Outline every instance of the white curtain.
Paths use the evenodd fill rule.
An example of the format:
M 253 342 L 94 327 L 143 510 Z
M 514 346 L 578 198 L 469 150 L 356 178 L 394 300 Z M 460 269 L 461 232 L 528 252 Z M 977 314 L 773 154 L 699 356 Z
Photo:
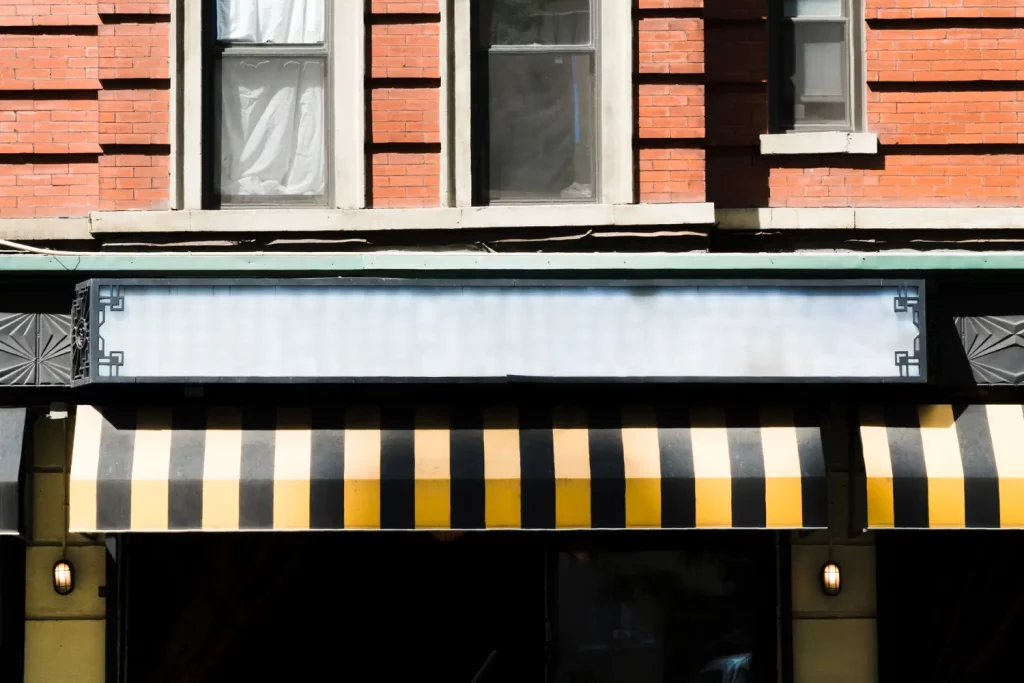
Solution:
M 324 61 L 316 59 L 269 57 L 265 58 L 227 58 L 222 61 L 221 154 L 220 190 L 223 195 L 254 196 L 295 195 L 320 195 L 326 192 L 325 87 Z
M 219 40 L 256 43 L 299 44 L 321 43 L 325 39 L 325 13 L 324 0 L 217 0 L 217 35 Z

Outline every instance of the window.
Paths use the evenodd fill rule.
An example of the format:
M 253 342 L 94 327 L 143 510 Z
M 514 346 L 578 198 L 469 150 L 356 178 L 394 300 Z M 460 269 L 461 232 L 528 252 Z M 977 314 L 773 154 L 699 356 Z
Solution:
M 772 40 L 771 52 L 775 75 L 772 93 L 773 132 L 810 131 L 857 131 L 863 127 L 862 105 L 864 81 L 861 42 L 860 0 L 775 0 L 772 9 Z
M 475 34 L 473 69 L 474 139 L 474 176 L 476 203 L 595 201 L 596 197 L 596 49 L 597 41 L 596 0 L 494 0 L 484 3 L 473 3 Z
M 282 202 L 324 204 L 328 198 L 328 140 L 327 107 L 329 41 L 327 11 L 324 0 L 218 0 L 215 4 L 215 68 L 213 102 L 216 113 L 215 126 L 217 161 L 213 182 L 221 204 L 270 204 Z

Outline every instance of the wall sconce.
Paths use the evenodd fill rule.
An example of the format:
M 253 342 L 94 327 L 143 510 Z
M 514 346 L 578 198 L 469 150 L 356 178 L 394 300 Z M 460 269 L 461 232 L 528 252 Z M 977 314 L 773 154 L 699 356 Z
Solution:
M 70 594 L 74 588 L 74 582 L 73 567 L 68 561 L 61 559 L 54 564 L 53 571 L 53 586 L 56 593 L 63 596 Z
M 841 590 L 841 571 L 838 564 L 830 561 L 823 566 L 821 573 L 822 589 L 826 596 L 835 596 L 839 594 Z

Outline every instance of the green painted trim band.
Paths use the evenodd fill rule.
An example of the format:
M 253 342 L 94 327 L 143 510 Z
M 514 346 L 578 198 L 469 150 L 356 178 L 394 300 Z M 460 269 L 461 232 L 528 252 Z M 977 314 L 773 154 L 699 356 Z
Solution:
M 122 254 L 102 253 L 75 255 L 0 254 L 0 272 L 14 273 L 53 272 L 93 274 L 142 273 L 215 273 L 230 274 L 282 272 L 308 274 L 350 274 L 429 271 L 506 272 L 579 271 L 723 272 L 734 271 L 887 272 L 972 270 L 979 271 L 1024 270 L 1024 252 L 978 253 L 933 253 L 756 254 L 652 253 L 621 254 L 605 253 L 499 253 L 371 252 L 331 254 L 308 253 L 185 253 Z

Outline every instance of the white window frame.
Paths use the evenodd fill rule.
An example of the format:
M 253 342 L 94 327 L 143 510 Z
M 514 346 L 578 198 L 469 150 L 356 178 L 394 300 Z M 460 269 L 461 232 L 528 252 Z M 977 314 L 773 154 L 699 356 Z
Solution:
M 328 169 L 328 187 L 332 188 L 329 209 L 356 209 L 365 207 L 365 171 L 362 153 L 353 158 L 352 150 L 363 150 L 365 146 L 365 7 L 367 0 L 346 0 L 331 3 L 328 72 L 330 79 L 328 110 L 328 125 L 331 130 Z M 172 58 L 172 145 L 172 209 L 202 210 L 210 203 L 203 177 L 206 167 L 216 161 L 217 150 L 204 150 L 204 113 L 213 93 L 204 92 L 204 69 L 212 68 L 212 55 L 204 55 L 204 24 L 208 10 L 206 3 L 179 0 L 172 4 L 172 25 L 169 38 Z M 281 203 L 280 209 L 295 209 L 294 205 Z M 178 60 L 179 40 L 181 53 Z
M 783 28 L 784 22 L 805 23 L 835 23 L 836 19 L 809 17 L 788 20 L 784 15 L 785 0 L 772 0 L 769 13 L 771 42 L 770 79 L 773 83 L 770 95 L 770 105 L 771 133 L 838 132 L 851 133 L 864 132 L 866 123 L 866 49 L 864 31 L 864 0 L 842 0 L 845 23 L 846 65 L 845 73 L 846 81 L 847 116 L 845 124 L 797 124 L 786 126 L 787 113 L 782 110 L 785 103 L 783 96 L 783 52 L 793 48 L 782 43 L 785 38 Z
M 632 3 L 621 0 L 594 3 L 599 39 L 597 50 L 597 137 L 596 164 L 599 196 L 595 200 L 600 204 L 633 204 L 633 99 L 632 95 L 633 45 Z M 446 95 L 442 99 L 442 121 L 452 119 L 452 125 L 443 127 L 441 141 L 442 163 L 441 206 L 472 207 L 474 198 L 472 115 L 472 89 L 473 35 L 471 4 L 474 0 L 446 0 L 442 5 L 442 90 Z

